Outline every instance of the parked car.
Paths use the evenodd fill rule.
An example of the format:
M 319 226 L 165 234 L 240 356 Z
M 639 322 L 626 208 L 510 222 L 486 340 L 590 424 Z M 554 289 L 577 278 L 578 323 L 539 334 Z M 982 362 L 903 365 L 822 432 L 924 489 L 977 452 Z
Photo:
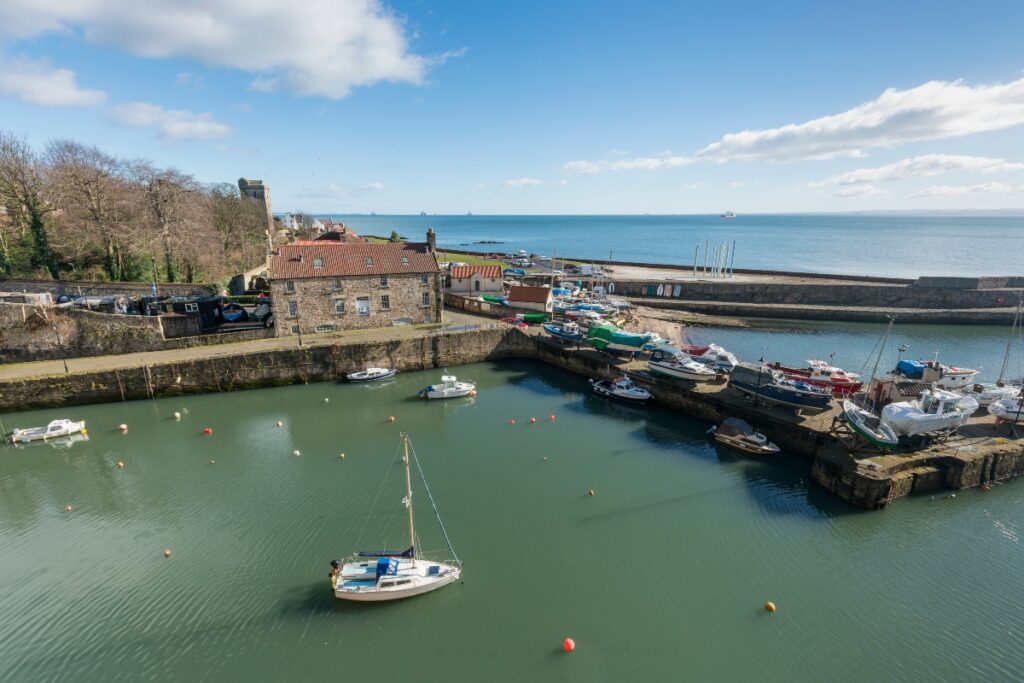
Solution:
M 258 322 L 262 322 L 265 327 L 274 327 L 274 318 L 270 301 L 269 299 L 259 299 L 250 318 Z

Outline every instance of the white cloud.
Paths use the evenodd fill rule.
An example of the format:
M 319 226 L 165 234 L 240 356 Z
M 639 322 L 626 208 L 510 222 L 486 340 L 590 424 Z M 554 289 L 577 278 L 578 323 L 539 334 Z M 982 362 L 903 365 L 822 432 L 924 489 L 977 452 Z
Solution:
M 749 182 L 732 181 L 734 182 L 730 182 L 730 187 L 735 188 L 742 188 L 748 186 Z
M 908 196 L 915 198 L 933 198 L 954 197 L 970 195 L 992 194 L 1013 192 L 1014 188 L 1006 183 L 998 182 L 990 182 L 980 184 L 955 186 L 945 185 L 936 185 L 914 192 Z
M 379 191 L 383 191 L 387 188 L 384 183 L 378 181 L 374 181 L 366 184 L 361 187 L 361 190 L 378 192 Z
M 535 178 L 523 177 L 525 178 L 512 179 L 506 180 L 503 184 L 505 188 L 515 189 L 514 188 L 530 187 L 539 186 L 543 184 L 542 180 Z
M 69 69 L 53 68 L 46 60 L 19 59 L 0 60 L 0 94 L 16 97 L 28 103 L 43 106 L 59 107 L 78 106 L 86 107 L 98 105 L 105 100 L 106 94 L 100 90 L 79 88 L 75 73 Z
M 199 89 L 205 87 L 205 80 L 201 75 L 191 72 L 181 72 L 176 75 L 175 84 L 180 87 L 190 87 Z
M 703 188 L 707 183 L 704 181 L 696 181 L 683 185 L 683 190 L 691 191 Z
M 852 198 L 879 197 L 888 196 L 890 192 L 870 185 L 859 185 L 847 188 L 832 193 L 832 196 L 838 198 Z
M 715 161 L 782 161 L 806 159 L 820 159 L 838 156 L 863 156 L 866 149 L 895 146 L 910 142 L 954 137 L 1008 128 L 1024 123 L 1024 78 L 1004 84 L 969 86 L 961 82 L 932 81 L 908 90 L 888 89 L 877 98 L 841 113 L 776 128 L 730 133 L 697 153 L 698 157 Z
M 379 0 L 202 0 L 165 0 L 155 3 L 132 0 L 5 0 L 0 3 L 0 38 L 26 39 L 50 33 L 78 34 L 94 44 L 108 45 L 147 58 L 188 58 L 213 66 L 233 68 L 257 75 L 253 88 L 280 85 L 303 95 L 343 98 L 354 88 L 379 82 L 422 83 L 429 68 L 465 53 L 464 48 L 433 56 L 421 56 L 410 51 L 405 23 Z
M 833 176 L 825 181 L 812 184 L 812 186 L 831 184 L 845 185 L 891 181 L 913 177 L 926 177 L 954 171 L 967 171 L 985 174 L 1024 170 L 1024 163 L 1014 162 L 996 158 L 960 155 L 928 154 L 877 167 L 860 169 Z
M 215 121 L 210 113 L 196 113 L 178 110 L 168 110 L 159 105 L 143 102 L 130 102 L 111 108 L 111 115 L 115 123 L 124 127 L 139 128 L 153 128 L 159 131 L 161 137 L 172 140 L 204 140 L 225 137 L 233 131 L 225 124 Z
M 603 160 L 575 160 L 567 162 L 563 165 L 562 169 L 565 173 L 591 175 L 614 171 L 639 170 L 656 170 L 681 166 L 690 164 L 694 162 L 693 158 L 666 153 L 655 157 L 644 157 L 627 159 Z

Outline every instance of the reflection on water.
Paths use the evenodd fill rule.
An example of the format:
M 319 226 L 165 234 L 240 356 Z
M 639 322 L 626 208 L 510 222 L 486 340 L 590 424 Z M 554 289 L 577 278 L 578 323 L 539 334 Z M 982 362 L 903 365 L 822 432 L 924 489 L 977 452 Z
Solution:
M 66 448 L 0 448 L 0 680 L 302 680 L 343 675 L 365 678 L 396 670 L 414 670 L 418 680 L 821 680 L 894 678 L 892 664 L 913 651 L 914 667 L 899 669 L 902 680 L 1011 680 L 1024 664 L 1020 604 L 1024 597 L 1020 482 L 934 501 L 909 498 L 883 512 L 865 513 L 844 506 L 808 482 L 806 462 L 790 455 L 764 462 L 715 448 L 703 424 L 658 408 L 624 406 L 594 397 L 586 380 L 533 362 L 506 362 L 451 369 L 478 382 L 479 397 L 449 401 L 408 400 L 441 372 L 403 373 L 386 385 L 323 384 L 77 408 L 73 417 L 88 420 L 91 438 Z M 463 582 L 419 598 L 385 605 L 354 605 L 333 600 L 327 580 L 328 561 L 364 544 L 403 544 L 401 487 L 381 487 L 402 430 L 410 432 L 453 542 L 466 567 Z M 421 495 L 416 509 L 422 548 L 444 547 Z M 755 347 L 779 332 L 726 331 L 724 345 Z M 18 422 L 44 424 L 66 410 L 18 414 Z M 570 658 L 556 650 L 566 635 L 579 645 Z M 771 598 L 780 612 L 768 617 L 761 606 Z

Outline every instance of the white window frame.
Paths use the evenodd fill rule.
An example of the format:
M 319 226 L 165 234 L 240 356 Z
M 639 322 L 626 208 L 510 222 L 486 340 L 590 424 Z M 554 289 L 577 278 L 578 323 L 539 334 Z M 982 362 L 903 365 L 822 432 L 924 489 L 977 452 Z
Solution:
M 292 318 L 298 318 L 298 300 L 289 300 L 287 303 L 287 317 Z
M 389 279 L 387 274 L 380 275 L 379 284 L 380 287 L 389 287 Z
M 341 278 L 334 278 L 332 282 L 332 287 L 333 291 L 343 291 L 343 282 Z
M 335 299 L 334 301 L 335 315 L 345 315 L 346 312 L 345 307 L 345 301 L 342 299 Z
M 285 291 L 288 293 L 293 293 L 296 291 L 295 284 L 294 280 L 289 280 L 285 282 Z
M 313 269 L 322 269 L 324 265 L 323 259 L 318 257 L 313 258 Z
M 421 307 L 426 308 L 430 306 L 430 292 L 423 292 L 421 300 Z
M 426 274 L 421 274 L 420 279 L 420 284 L 425 286 L 429 284 L 429 276 Z M 461 278 L 459 280 L 461 283 Z
M 380 311 L 391 311 L 390 302 L 390 296 L 386 294 L 381 296 L 380 301 Z
M 184 303 L 184 309 L 186 313 L 195 312 L 199 312 L 199 307 L 197 303 Z
M 357 309 L 357 315 L 360 317 L 368 317 L 371 315 L 369 297 L 357 297 L 356 301 Z M 365 302 L 365 307 L 360 306 L 360 304 Z
M 336 326 L 333 324 L 322 324 L 316 326 L 315 331 L 319 333 L 324 332 L 332 332 L 336 331 Z

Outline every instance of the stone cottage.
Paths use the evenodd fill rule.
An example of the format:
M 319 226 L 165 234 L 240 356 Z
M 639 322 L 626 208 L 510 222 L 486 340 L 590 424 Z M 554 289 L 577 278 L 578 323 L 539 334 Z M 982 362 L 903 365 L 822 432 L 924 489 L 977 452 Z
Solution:
M 549 287 L 527 286 L 514 286 L 509 288 L 508 301 L 509 305 L 514 308 L 527 309 L 550 313 L 553 309 L 553 302 L 552 291 Z
M 381 327 L 399 324 L 436 323 L 441 322 L 441 276 L 431 244 L 402 242 L 378 244 L 318 241 L 282 246 L 271 257 L 270 269 L 271 275 L 270 287 L 277 336 L 352 329 Z
M 489 266 L 452 266 L 450 272 L 448 291 L 453 294 L 465 296 L 476 296 L 482 294 L 499 295 L 503 293 L 502 271 L 500 266 L 493 265 Z

